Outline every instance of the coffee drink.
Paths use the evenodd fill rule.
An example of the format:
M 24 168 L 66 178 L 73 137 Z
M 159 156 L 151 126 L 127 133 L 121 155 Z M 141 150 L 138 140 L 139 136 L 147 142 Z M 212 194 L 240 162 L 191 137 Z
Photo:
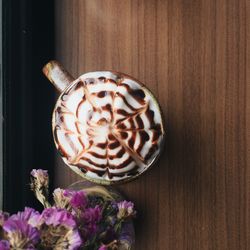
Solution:
M 53 115 L 53 132 L 56 145 L 65 163 L 79 174 L 90 180 L 104 184 L 112 184 L 126 181 L 135 178 L 149 168 L 156 160 L 163 146 L 164 136 L 163 122 L 159 106 L 156 100 L 148 89 L 136 80 L 124 74 L 107 71 L 99 71 L 84 74 L 68 86 L 60 96 L 56 104 Z

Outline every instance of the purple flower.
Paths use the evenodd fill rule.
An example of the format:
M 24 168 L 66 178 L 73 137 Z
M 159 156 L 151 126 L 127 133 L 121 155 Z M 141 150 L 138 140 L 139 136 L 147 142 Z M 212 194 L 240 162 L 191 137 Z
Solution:
M 76 209 L 84 210 L 88 202 L 87 197 L 84 191 L 62 190 L 64 189 L 56 188 L 58 189 L 55 189 L 53 194 L 54 198 L 55 206 L 61 208 L 66 208 L 67 210 Z
M 26 207 L 25 206 L 25 210 L 21 212 L 16 213 L 18 214 L 13 214 L 10 218 L 10 219 L 15 220 L 19 220 L 26 221 L 26 222 L 34 227 L 36 227 L 39 220 L 40 214 L 40 213 L 32 208 Z
M 69 207 L 70 202 L 70 198 L 65 195 L 65 190 L 60 188 L 56 188 L 58 189 L 55 189 L 53 193 L 53 197 L 55 204 L 56 207 L 59 208 L 64 208 L 68 209 Z
M 72 198 L 73 195 L 76 191 L 77 193 L 77 191 L 66 189 L 64 191 L 63 189 L 63 194 L 65 197 Z
M 48 208 L 43 211 L 41 215 L 40 223 L 41 237 L 41 243 L 45 248 L 54 249 L 70 249 L 74 250 L 78 249 L 81 244 L 82 244 L 82 240 L 78 231 L 76 228 L 77 225 L 72 214 L 65 209 L 53 207 L 52 208 Z
M 35 244 L 39 241 L 39 235 L 38 230 L 27 223 L 26 221 L 13 219 L 10 218 L 4 223 L 3 228 L 6 233 L 7 233 L 7 237 L 9 241 L 12 248 L 23 249 L 34 249 Z
M 0 243 L 0 250 L 9 250 L 10 248 L 10 243 L 6 240 L 1 240 Z
M 0 227 L 2 227 L 5 221 L 9 218 L 9 214 L 5 212 L 1 211 L 0 212 Z
M 54 247 L 54 249 L 62 249 L 75 250 L 79 249 L 79 248 L 83 243 L 83 242 L 78 231 L 79 230 L 69 230 L 66 234 L 57 241 Z
M 100 212 L 102 212 L 100 207 L 98 206 L 93 207 L 95 208 L 88 208 L 84 211 L 83 216 L 84 221 L 88 224 L 89 223 L 98 223 L 101 219 L 102 213 Z
M 100 207 L 98 206 L 97 206 L 93 208 L 88 208 L 84 210 L 85 211 L 81 214 L 81 218 L 80 223 L 82 223 L 84 225 L 82 229 L 82 234 L 84 238 L 88 238 L 94 235 L 98 230 L 98 223 L 100 222 L 102 215 L 102 211 Z
M 48 181 L 49 179 L 48 172 L 47 170 L 37 169 L 33 169 L 31 172 L 31 177 L 32 175 L 41 186 L 48 186 Z
M 31 174 L 34 178 L 47 180 L 48 178 L 48 172 L 47 170 L 37 169 L 33 169 L 30 174 Z
M 120 246 L 118 246 L 118 242 L 117 240 L 113 240 L 113 241 L 106 244 L 107 245 L 103 244 L 98 248 L 98 250 L 102 250 L 115 249 L 130 249 L 130 247 L 128 246 L 124 248 L 120 248 Z
M 136 215 L 136 211 L 134 209 L 134 204 L 132 202 L 124 200 L 125 201 L 122 201 L 118 203 L 117 204 L 118 208 L 118 212 L 117 217 L 118 219 L 122 219 L 131 218 L 135 216 Z
M 108 250 L 108 249 L 105 245 L 101 245 L 103 246 L 100 246 L 98 250 Z
M 86 207 L 87 203 L 87 198 L 85 192 L 81 191 L 76 191 L 78 192 L 73 192 L 70 200 L 70 203 L 73 208 L 84 209 Z
M 40 223 L 41 225 L 41 222 L 47 224 L 45 225 L 50 225 L 55 227 L 58 226 L 64 226 L 67 228 L 72 229 L 76 227 L 76 223 L 72 214 L 65 209 L 64 209 L 52 207 L 50 208 L 48 208 L 44 209 L 41 215 Z
M 38 169 L 39 170 L 33 169 L 31 172 L 31 189 L 34 193 L 37 199 L 42 203 L 44 207 L 50 207 L 50 205 L 48 201 L 49 189 L 48 191 L 49 183 L 49 177 L 47 171 L 48 170 L 44 170 Z

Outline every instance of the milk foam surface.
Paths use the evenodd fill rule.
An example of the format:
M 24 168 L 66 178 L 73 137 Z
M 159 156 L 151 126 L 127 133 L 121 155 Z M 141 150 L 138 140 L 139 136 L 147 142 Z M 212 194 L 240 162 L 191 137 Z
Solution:
M 162 119 L 158 104 L 148 89 L 126 75 L 113 73 L 106 71 L 100 72 L 93 72 L 82 75 L 67 88 L 57 101 L 53 116 L 53 128 L 55 143 L 63 158 L 67 165 L 80 169 L 85 176 L 91 179 L 97 179 L 111 181 L 117 181 L 135 176 L 146 170 L 155 160 L 162 146 L 164 133 L 162 123 Z

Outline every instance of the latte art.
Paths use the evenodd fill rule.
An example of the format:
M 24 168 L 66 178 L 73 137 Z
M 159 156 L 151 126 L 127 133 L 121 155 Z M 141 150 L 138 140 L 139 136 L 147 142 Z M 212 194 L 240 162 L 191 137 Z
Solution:
M 53 115 L 53 123 L 54 137 L 57 147 L 65 162 L 75 170 L 80 170 L 84 176 L 90 179 L 101 180 L 112 182 L 118 181 L 135 176 L 145 171 L 155 160 L 159 153 L 162 146 L 164 133 L 159 106 L 149 90 L 136 81 L 125 75 L 102 71 L 88 73 L 81 76 L 70 85 L 63 93 L 58 100 Z

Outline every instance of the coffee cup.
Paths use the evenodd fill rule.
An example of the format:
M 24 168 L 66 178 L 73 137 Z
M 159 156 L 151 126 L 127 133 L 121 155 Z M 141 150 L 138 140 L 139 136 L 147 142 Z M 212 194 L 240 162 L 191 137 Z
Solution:
M 165 135 L 162 113 L 157 100 L 149 89 L 137 80 L 126 74 L 113 71 L 96 71 L 83 74 L 75 79 L 56 61 L 51 61 L 42 68 L 45 76 L 50 80 L 60 93 L 53 112 L 52 122 L 52 126 L 55 145 L 63 160 L 71 169 L 81 176 L 91 181 L 101 184 L 108 185 L 122 183 L 135 179 L 155 164 L 163 148 Z

